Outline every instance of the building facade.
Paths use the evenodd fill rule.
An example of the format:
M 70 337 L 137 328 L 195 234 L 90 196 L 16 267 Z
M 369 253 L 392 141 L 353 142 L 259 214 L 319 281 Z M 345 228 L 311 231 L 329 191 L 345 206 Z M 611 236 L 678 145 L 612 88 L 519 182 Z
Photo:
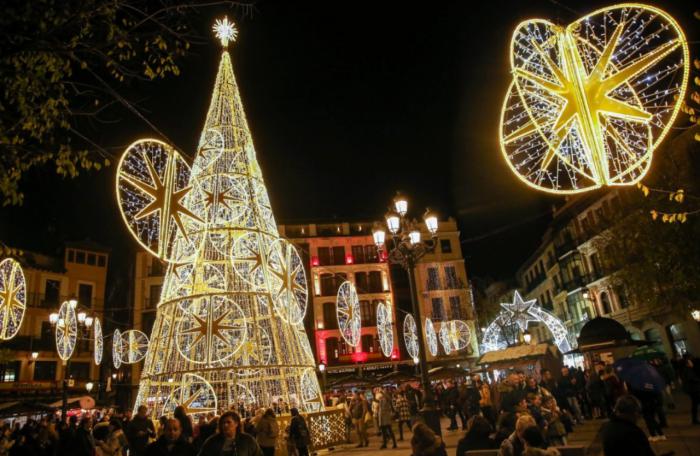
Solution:
M 53 403 L 61 399 L 63 378 L 67 379 L 69 397 L 86 395 L 86 383 L 91 382 L 96 386 L 93 395 L 100 394 L 107 384 L 100 376 L 100 367 L 94 363 L 93 331 L 83 326 L 70 362 L 66 364 L 58 357 L 55 338 L 55 328 L 51 323 L 49 317 L 51 313 L 57 312 L 64 301 L 76 299 L 78 303 L 78 310 L 83 311 L 89 316 L 98 317 L 104 326 L 104 297 L 110 250 L 90 241 L 66 243 L 61 256 L 52 256 L 9 248 L 4 250 L 22 265 L 26 282 L 26 310 L 19 333 L 13 339 L 0 343 L 3 358 L 0 362 L 0 397 L 16 400 L 34 400 L 45 403 Z M 105 342 L 104 363 L 109 361 L 109 344 Z
M 687 315 L 681 315 L 669 309 L 655 307 L 632 301 L 627 287 L 615 274 L 613 253 L 607 248 L 605 233 L 615 216 L 624 212 L 626 193 L 619 190 L 609 190 L 596 192 L 568 199 L 564 205 L 554 211 L 552 222 L 546 231 L 541 244 L 529 259 L 521 266 L 516 275 L 519 286 L 528 299 L 537 299 L 539 305 L 554 312 L 564 323 L 569 333 L 569 341 L 572 347 L 578 346 L 576 340 L 584 323 L 597 316 L 613 318 L 625 326 L 634 339 L 645 340 L 659 344 L 670 356 L 700 350 L 700 333 L 697 323 Z M 537 325 L 531 331 L 536 341 L 550 340 L 551 336 L 543 325 Z

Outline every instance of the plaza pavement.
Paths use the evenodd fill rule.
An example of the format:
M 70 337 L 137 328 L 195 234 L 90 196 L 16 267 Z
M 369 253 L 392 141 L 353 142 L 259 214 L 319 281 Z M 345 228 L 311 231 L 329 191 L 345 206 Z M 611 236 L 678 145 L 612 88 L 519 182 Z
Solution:
M 654 442 L 652 446 L 658 456 L 673 451 L 675 456 L 700 455 L 700 425 L 691 426 L 689 412 L 690 403 L 686 395 L 679 393 L 675 395 L 677 408 L 668 413 L 669 428 L 665 429 L 668 441 Z M 382 443 L 381 437 L 376 435 L 376 429 L 370 429 L 370 440 L 369 447 L 361 448 L 355 448 L 357 438 L 355 433 L 352 434 L 354 444 L 348 445 L 342 445 L 329 452 L 334 456 L 346 455 L 351 456 L 409 456 L 411 452 L 410 440 L 412 433 L 404 431 L 404 441 L 397 441 L 398 449 L 391 449 L 391 442 L 386 450 L 378 450 Z M 589 448 L 587 455 L 603 455 L 599 443 L 594 442 L 599 429 L 606 420 L 589 420 L 584 423 L 575 427 L 575 431 L 569 436 L 569 445 L 576 446 L 583 446 Z M 450 420 L 442 419 L 443 438 L 447 447 L 447 456 L 456 456 L 456 449 L 458 440 L 463 437 L 464 431 L 446 431 Z M 643 420 L 638 423 L 644 430 Z M 398 440 L 398 433 L 394 430 Z

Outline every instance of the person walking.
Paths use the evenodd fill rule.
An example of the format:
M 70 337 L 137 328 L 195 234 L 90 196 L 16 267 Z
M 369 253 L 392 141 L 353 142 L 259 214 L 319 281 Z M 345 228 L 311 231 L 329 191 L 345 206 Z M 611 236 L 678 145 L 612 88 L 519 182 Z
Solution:
M 207 439 L 204 443 L 197 456 L 263 456 L 261 449 L 254 438 L 242 431 L 241 420 L 240 416 L 235 411 L 229 411 L 220 416 L 218 423 L 218 432 Z
M 380 449 L 386 449 L 387 447 L 388 440 L 391 439 L 393 443 L 393 449 L 397 448 L 396 439 L 392 427 L 394 412 L 390 399 L 385 391 L 380 388 L 377 391 L 377 399 L 379 404 L 378 409 L 377 420 L 382 437 L 383 443 Z
M 148 445 L 145 451 L 145 456 L 195 456 L 196 452 L 194 446 L 190 443 L 181 438 L 181 426 L 180 421 L 174 418 L 170 418 L 165 421 L 162 434 L 157 440 Z
M 143 456 L 145 449 L 149 442 L 149 439 L 156 437 L 155 429 L 152 421 L 147 416 L 147 407 L 142 405 L 137 408 L 137 415 L 135 416 L 129 421 L 127 429 L 127 438 L 129 446 L 129 450 L 130 456 Z
M 274 412 L 271 408 L 267 408 L 258 421 L 255 427 L 257 441 L 262 450 L 264 456 L 274 456 L 276 444 L 279 433 L 279 428 L 277 424 Z
M 304 418 L 299 413 L 297 408 L 291 408 L 290 413 L 292 418 L 290 423 L 289 438 L 289 442 L 296 448 L 298 456 L 309 456 L 308 447 L 311 442 L 310 433 Z
M 359 392 L 356 392 L 351 403 L 351 411 L 352 421 L 357 433 L 359 441 L 358 448 L 368 446 L 369 444 L 366 427 L 365 418 L 369 411 L 369 407 L 364 395 Z
M 398 416 L 398 421 L 399 441 L 403 441 L 403 425 L 405 424 L 408 432 L 411 428 L 411 419 L 410 406 L 407 398 L 403 391 L 398 391 L 393 395 L 394 401 L 394 407 L 397 412 Z
M 698 407 L 700 404 L 700 364 L 691 355 L 686 353 L 683 357 L 680 372 L 683 390 L 690 397 L 691 403 L 690 411 L 692 424 L 696 425 L 700 423 L 698 419 Z

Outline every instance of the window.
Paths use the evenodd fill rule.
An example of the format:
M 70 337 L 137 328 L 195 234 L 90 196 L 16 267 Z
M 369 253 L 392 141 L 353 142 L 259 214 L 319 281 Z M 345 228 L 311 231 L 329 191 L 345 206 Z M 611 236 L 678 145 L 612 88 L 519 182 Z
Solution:
M 151 262 L 149 273 L 150 276 L 158 276 L 163 275 L 163 266 L 161 262 L 157 259 L 153 258 Z
M 339 289 L 342 283 L 346 281 L 347 279 L 347 274 L 343 273 L 339 273 L 334 275 L 334 286 L 332 294 L 337 295 Z
M 149 291 L 149 296 L 146 302 L 146 308 L 151 309 L 156 308 L 158 303 L 160 299 L 162 285 L 151 285 Z
M 34 364 L 33 381 L 54 381 L 56 378 L 56 361 L 37 361 Z
M 338 329 L 336 313 L 335 302 L 324 302 L 323 305 L 323 319 L 324 329 Z
M 88 253 L 87 256 L 87 264 L 93 266 L 97 265 L 96 264 L 96 255 L 93 253 Z
M 361 347 L 363 352 L 372 352 L 373 350 L 373 336 L 370 334 L 365 335 L 361 336 Z
M 106 257 L 103 255 L 99 255 L 98 258 L 98 266 L 101 267 L 105 267 L 106 265 Z
M 319 261 L 319 265 L 329 265 L 331 264 L 330 249 L 327 247 L 319 247 L 317 251 Z
M 368 276 L 366 272 L 355 272 L 355 284 L 358 294 L 368 293 L 369 287 Z
M 69 378 L 72 378 L 76 380 L 90 380 L 90 362 L 71 362 L 68 370 Z
M 449 299 L 450 310 L 450 314 L 452 319 L 462 319 L 461 305 L 461 301 L 459 296 L 450 296 Z
M 356 264 L 360 263 L 364 263 L 366 262 L 365 257 L 365 250 L 364 246 L 358 245 L 353 245 L 351 248 L 353 259 Z
M 60 281 L 56 280 L 47 279 L 45 283 L 43 304 L 46 307 L 58 306 L 60 297 Z
M 54 347 L 55 341 L 55 331 L 50 322 L 44 320 L 41 327 L 41 347 L 46 350 L 47 349 L 53 350 L 55 346 Z
M 75 254 L 74 250 L 70 249 L 69 249 L 67 253 L 68 262 L 75 262 Z
M 374 245 L 369 245 L 365 246 L 365 258 L 367 262 L 377 262 L 378 260 L 377 247 Z
M 450 253 L 452 252 L 451 241 L 448 239 L 440 239 L 440 248 L 442 253 Z
M 142 320 L 141 329 L 146 335 L 150 337 L 153 327 L 155 321 L 156 313 L 154 312 L 146 312 L 142 314 Z
M 14 382 L 19 381 L 20 366 L 21 362 L 19 361 L 12 361 L 0 366 L 0 382 Z
M 609 297 L 607 292 L 602 292 L 600 296 L 601 305 L 601 309 L 603 314 L 608 314 L 612 312 L 612 309 Z
M 442 298 L 432 298 L 432 319 L 436 321 L 441 321 L 446 319 L 444 312 L 443 302 Z
M 332 264 L 337 265 L 341 265 L 345 264 L 345 250 L 344 246 L 334 246 L 332 249 L 332 253 L 333 259 Z
M 440 289 L 440 282 L 438 273 L 438 269 L 434 267 L 429 267 L 427 271 L 428 271 L 428 277 L 427 290 L 436 290 Z
M 92 307 L 93 290 L 93 286 L 89 284 L 78 284 L 78 300 L 79 304 L 88 308 Z
M 369 271 L 369 289 L 371 293 L 379 293 L 383 292 L 382 279 L 380 271 Z
M 338 338 L 333 337 L 325 339 L 325 343 L 327 360 L 329 364 L 337 361 L 339 354 L 339 349 Z
M 362 325 L 371 325 L 373 320 L 372 316 L 377 314 L 373 309 L 372 302 L 368 300 L 359 300 L 361 315 L 361 319 Z
M 321 296 L 330 296 L 334 294 L 334 288 L 335 282 L 334 278 L 332 274 L 321 274 Z
M 629 305 L 629 301 L 624 288 L 621 287 L 617 289 L 618 302 L 621 309 L 625 309 L 630 306 Z
M 85 263 L 85 256 L 86 256 L 84 251 L 76 251 L 76 263 L 83 264 Z
M 446 288 L 451 289 L 455 289 L 459 288 L 459 280 L 456 273 L 456 268 L 453 266 L 445 266 L 445 272 Z

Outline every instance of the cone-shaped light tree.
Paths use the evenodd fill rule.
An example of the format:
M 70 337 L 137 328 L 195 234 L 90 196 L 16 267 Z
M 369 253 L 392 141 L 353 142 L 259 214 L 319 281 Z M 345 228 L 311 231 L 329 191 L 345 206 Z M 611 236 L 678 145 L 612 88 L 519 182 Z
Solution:
M 152 417 L 168 414 L 179 404 L 190 414 L 229 409 L 240 405 L 269 406 L 275 402 L 296 406 L 303 412 L 323 409 L 311 348 L 303 326 L 307 296 L 306 278 L 302 261 L 294 247 L 279 235 L 249 130 L 227 47 L 235 39 L 236 29 L 225 19 L 213 27 L 224 46 L 212 98 L 195 159 L 191 168 L 173 148 L 157 140 L 142 140 L 131 145 L 124 154 L 118 170 L 117 195 L 127 226 L 143 246 L 168 264 L 135 406 L 146 404 Z

